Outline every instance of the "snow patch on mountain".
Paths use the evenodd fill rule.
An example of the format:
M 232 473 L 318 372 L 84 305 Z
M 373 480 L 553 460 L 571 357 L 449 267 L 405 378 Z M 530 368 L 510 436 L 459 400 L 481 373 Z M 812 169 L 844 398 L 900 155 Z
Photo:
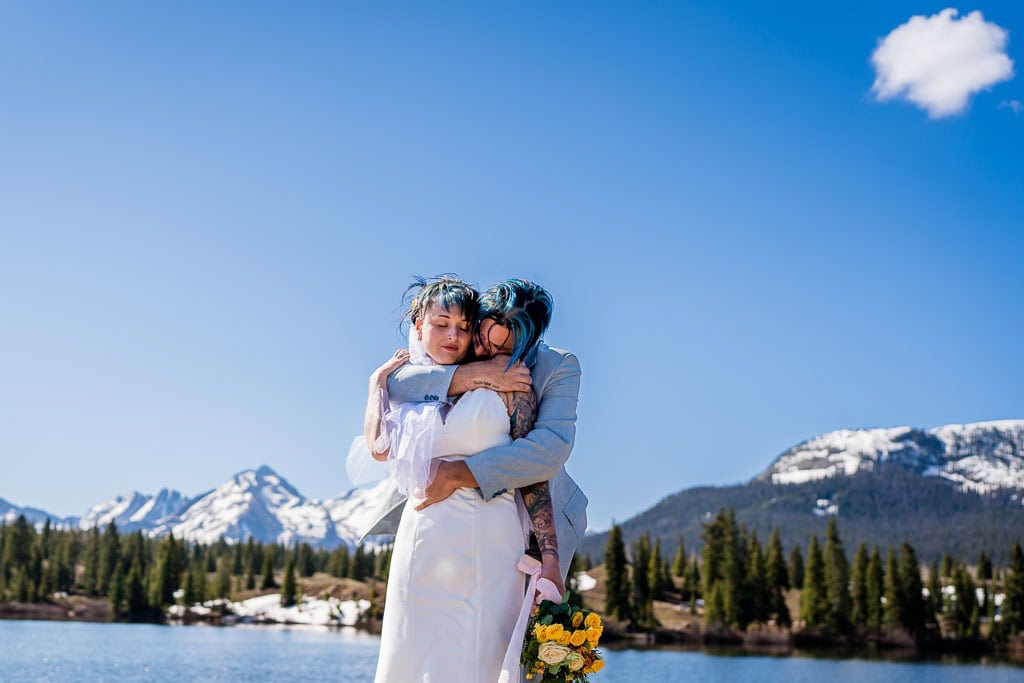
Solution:
M 1024 420 L 1004 420 L 978 423 L 948 425 L 928 430 L 907 427 L 861 430 L 839 430 L 813 438 L 786 451 L 758 478 L 778 484 L 792 484 L 854 474 L 862 470 L 871 470 L 882 463 L 898 464 L 919 472 L 924 476 L 937 476 L 951 481 L 963 490 L 985 493 L 1002 488 L 1024 489 Z
M 164 488 L 157 495 L 147 495 L 136 492 L 116 497 L 92 507 L 79 519 L 79 527 L 84 530 L 97 526 L 103 528 L 113 521 L 120 531 L 125 532 L 148 529 L 161 524 L 177 515 L 188 503 L 188 499 L 180 492 Z
M 317 501 L 304 498 L 294 487 L 265 465 L 257 470 L 245 470 L 217 488 L 197 498 L 184 510 L 173 523 L 167 522 L 153 533 L 173 532 L 176 536 L 203 543 L 212 543 L 223 537 L 230 542 L 245 541 L 250 535 L 258 540 L 285 544 L 306 543 L 316 546 L 337 546 L 340 541 L 326 509 Z

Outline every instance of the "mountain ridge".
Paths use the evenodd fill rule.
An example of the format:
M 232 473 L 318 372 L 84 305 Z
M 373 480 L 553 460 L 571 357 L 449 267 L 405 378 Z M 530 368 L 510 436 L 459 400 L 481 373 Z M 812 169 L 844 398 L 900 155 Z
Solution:
M 116 496 L 93 506 L 82 516 L 61 517 L 36 508 L 16 506 L 0 497 L 0 521 L 11 522 L 21 513 L 32 523 L 41 526 L 48 518 L 54 527 L 86 530 L 114 523 L 123 532 L 141 531 L 153 538 L 171 533 L 192 542 L 213 543 L 223 538 L 228 542 L 244 542 L 250 537 L 260 542 L 285 544 L 308 543 L 315 547 L 332 548 L 342 544 L 354 548 L 374 509 L 384 482 L 372 488 L 351 489 L 325 501 L 304 497 L 291 483 L 267 465 L 242 470 L 220 485 L 190 498 L 176 490 L 165 488 L 151 495 L 136 491 Z
M 620 525 L 627 543 L 646 533 L 660 537 L 665 554 L 674 553 L 680 536 L 690 552 L 701 549 L 703 525 L 721 508 L 734 508 L 738 520 L 757 532 L 763 541 L 775 526 L 787 547 L 796 544 L 806 549 L 811 534 L 823 535 L 828 517 L 837 516 L 849 552 L 860 542 L 897 545 L 908 540 L 925 562 L 948 552 L 970 560 L 983 550 L 997 560 L 1004 557 L 1013 540 L 1024 540 L 1024 420 L 996 421 L 947 425 L 930 429 L 906 427 L 834 431 L 805 440 L 776 457 L 769 467 L 748 481 L 734 485 L 692 487 L 669 495 Z M 606 532 L 585 536 L 580 552 L 596 557 L 602 556 Z

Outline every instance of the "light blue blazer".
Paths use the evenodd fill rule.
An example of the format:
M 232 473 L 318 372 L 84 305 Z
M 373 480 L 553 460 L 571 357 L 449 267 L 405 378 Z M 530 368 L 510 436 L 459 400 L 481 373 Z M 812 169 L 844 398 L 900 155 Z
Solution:
M 574 446 L 576 416 L 581 374 L 578 359 L 571 353 L 550 347 L 541 342 L 530 360 L 532 387 L 538 399 L 538 414 L 534 428 L 528 435 L 509 444 L 492 448 L 473 455 L 465 461 L 478 483 L 482 497 L 488 499 L 514 489 L 542 481 L 549 481 L 555 517 L 555 525 L 562 575 L 566 576 L 572 557 L 587 526 L 586 510 L 588 499 L 566 471 L 564 466 Z M 392 374 L 388 384 L 390 399 L 396 402 L 436 401 L 446 397 L 457 366 L 421 366 L 405 365 Z M 406 498 L 393 488 L 381 503 L 377 517 L 365 535 L 395 534 Z

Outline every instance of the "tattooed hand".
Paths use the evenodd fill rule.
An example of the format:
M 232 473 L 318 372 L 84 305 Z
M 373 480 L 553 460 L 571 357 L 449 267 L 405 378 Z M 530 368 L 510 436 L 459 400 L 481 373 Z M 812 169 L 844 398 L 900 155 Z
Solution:
M 531 391 L 530 371 L 520 360 L 509 369 L 508 364 L 510 357 L 506 355 L 497 355 L 490 359 L 463 364 L 456 369 L 449 391 L 450 395 L 458 395 L 479 388 L 486 388 L 501 392 Z

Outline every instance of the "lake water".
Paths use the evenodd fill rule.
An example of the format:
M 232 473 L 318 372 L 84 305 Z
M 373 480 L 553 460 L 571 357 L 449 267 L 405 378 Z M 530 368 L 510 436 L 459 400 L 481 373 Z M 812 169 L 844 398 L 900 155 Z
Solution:
M 150 681 L 182 683 L 186 681 L 372 681 L 379 639 L 352 629 L 330 630 L 319 628 L 250 626 L 212 627 L 22 621 L 0 621 L 0 681 Z M 748 683 L 783 681 L 790 683 L 896 683 L 964 683 L 978 681 L 993 683 L 1024 682 L 1024 669 L 1007 666 L 972 664 L 900 663 L 880 661 L 818 659 L 798 657 L 715 656 L 704 653 L 657 650 L 606 651 L 607 668 L 591 678 L 594 683 L 633 683 L 637 681 L 678 681 Z

